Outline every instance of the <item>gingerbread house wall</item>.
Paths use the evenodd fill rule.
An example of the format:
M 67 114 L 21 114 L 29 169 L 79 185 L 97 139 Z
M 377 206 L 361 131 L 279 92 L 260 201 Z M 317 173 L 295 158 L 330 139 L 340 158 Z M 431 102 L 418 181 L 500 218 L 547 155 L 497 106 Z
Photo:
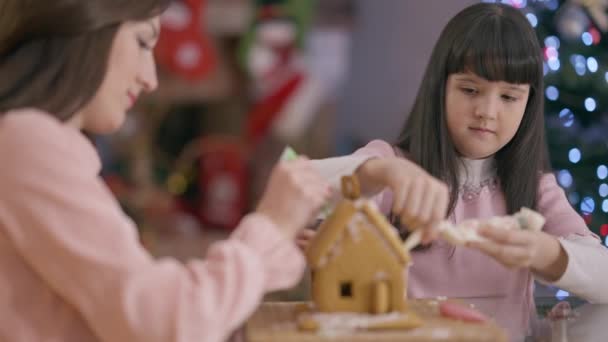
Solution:
M 313 300 L 320 311 L 325 312 L 371 312 L 373 303 L 373 288 L 375 279 L 383 279 L 388 283 L 390 298 L 389 311 L 399 311 L 404 309 L 404 295 L 407 283 L 406 271 L 382 237 L 379 232 L 366 221 L 360 219 L 357 223 L 351 223 L 351 227 L 345 229 L 341 237 L 336 243 L 336 248 L 329 252 L 324 266 L 314 271 L 312 282 L 312 294 Z

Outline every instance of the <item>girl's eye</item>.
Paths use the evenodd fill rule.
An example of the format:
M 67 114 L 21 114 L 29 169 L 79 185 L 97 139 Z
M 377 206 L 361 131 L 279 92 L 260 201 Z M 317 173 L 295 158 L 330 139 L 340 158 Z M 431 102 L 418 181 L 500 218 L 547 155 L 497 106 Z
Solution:
M 512 96 L 506 95 L 502 95 L 502 97 L 505 101 L 509 102 L 513 102 L 517 101 L 517 98 Z
M 477 93 L 476 89 L 470 88 L 461 88 L 462 92 L 469 95 L 472 95 Z

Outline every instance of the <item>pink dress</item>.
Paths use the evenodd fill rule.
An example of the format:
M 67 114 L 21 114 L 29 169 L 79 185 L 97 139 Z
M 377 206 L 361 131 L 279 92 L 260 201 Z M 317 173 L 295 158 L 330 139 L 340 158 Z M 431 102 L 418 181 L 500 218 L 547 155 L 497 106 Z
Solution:
M 512 337 L 516 339 L 528 329 L 530 313 L 534 308 L 534 274 L 527 269 L 509 270 L 493 259 L 478 251 L 464 247 L 455 247 L 440 239 L 434 242 L 429 249 L 413 252 L 413 264 L 409 270 L 408 296 L 412 298 L 459 297 L 477 305 L 481 310 L 493 317 L 511 332 Z M 583 220 L 573 209 L 552 173 L 542 176 L 538 193 L 538 210 L 547 220 L 543 231 L 558 237 L 569 257 L 567 269 L 562 278 L 551 284 L 591 301 L 608 303 L 608 292 L 604 287 L 608 280 L 608 273 L 605 268 L 608 263 L 608 250 L 602 246 L 600 240 L 588 229 Z M 481 160 L 464 160 L 467 170 L 461 170 L 460 193 L 454 212 L 449 219 L 456 224 L 470 218 L 487 218 L 497 215 L 506 215 L 506 204 L 500 188 L 496 181 L 493 159 Z M 349 156 L 325 159 L 315 161 L 316 168 L 337 187 L 341 176 L 352 173 L 365 161 L 373 157 L 395 157 L 395 150 L 385 141 L 375 140 Z M 392 202 L 392 192 L 386 189 L 373 198 L 383 212 L 389 213 Z

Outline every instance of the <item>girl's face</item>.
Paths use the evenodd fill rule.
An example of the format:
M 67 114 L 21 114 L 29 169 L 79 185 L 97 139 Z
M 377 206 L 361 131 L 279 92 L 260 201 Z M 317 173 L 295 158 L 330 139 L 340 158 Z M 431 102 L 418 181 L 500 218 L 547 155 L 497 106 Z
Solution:
M 79 128 L 92 133 L 109 133 L 118 129 L 123 123 L 127 112 L 135 103 L 140 93 L 153 91 L 157 86 L 156 68 L 153 53 L 153 49 L 158 39 L 160 24 L 160 18 L 156 17 L 146 21 L 136 22 L 127 22 L 121 25 L 114 39 L 109 59 L 107 72 L 99 89 L 91 101 L 72 119 L 71 123 Z
M 497 152 L 511 140 L 517 132 L 525 111 L 529 96 L 530 86 L 526 84 L 514 84 L 503 82 L 491 82 L 472 73 L 467 72 L 449 75 L 446 86 L 446 107 L 447 125 L 450 136 L 457 150 L 463 157 L 473 159 L 480 159 L 488 157 Z

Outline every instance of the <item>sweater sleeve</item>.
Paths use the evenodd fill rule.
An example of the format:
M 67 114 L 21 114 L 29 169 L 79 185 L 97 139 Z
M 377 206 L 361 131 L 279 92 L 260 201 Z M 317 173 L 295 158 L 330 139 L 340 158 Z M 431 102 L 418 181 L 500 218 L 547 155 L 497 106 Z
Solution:
M 20 255 L 50 288 L 79 312 L 101 341 L 222 341 L 254 311 L 266 291 L 293 286 L 299 280 L 304 268 L 304 259 L 292 241 L 288 241 L 266 217 L 255 213 L 245 217 L 230 238 L 211 247 L 206 258 L 183 264 L 172 259 L 154 260 L 140 244 L 135 228 L 96 173 L 82 163 L 81 151 L 65 140 L 60 129 L 47 127 L 41 124 L 36 135 L 25 133 L 33 129 L 31 125 L 4 126 L 0 135 L 0 153 L 3 157 L 3 164 L 0 168 L 0 232 L 6 235 Z
M 360 166 L 370 159 L 375 158 L 386 158 L 395 156 L 395 152 L 390 144 L 381 140 L 373 140 L 365 146 L 357 150 L 352 155 L 315 160 L 312 161 L 313 165 L 317 170 L 330 184 L 334 190 L 334 197 L 331 203 L 335 203 L 341 199 L 341 177 L 353 174 Z M 373 196 L 372 200 L 379 206 L 382 212 L 387 213 L 390 209 L 392 195 L 388 189 L 386 189 Z
M 550 284 L 565 290 L 592 302 L 608 303 L 608 295 L 604 289 L 604 284 L 608 283 L 608 275 L 605 271 L 605 266 L 608 262 L 608 249 L 603 246 L 599 237 L 591 232 L 580 215 L 570 205 L 563 190 L 557 183 L 553 174 L 547 174 L 542 177 L 539 190 L 538 207 L 539 211 L 547 220 L 544 227 L 545 232 L 557 237 L 568 257 L 568 263 L 565 271 L 561 278 Z M 548 283 L 545 279 L 539 278 L 541 282 Z

